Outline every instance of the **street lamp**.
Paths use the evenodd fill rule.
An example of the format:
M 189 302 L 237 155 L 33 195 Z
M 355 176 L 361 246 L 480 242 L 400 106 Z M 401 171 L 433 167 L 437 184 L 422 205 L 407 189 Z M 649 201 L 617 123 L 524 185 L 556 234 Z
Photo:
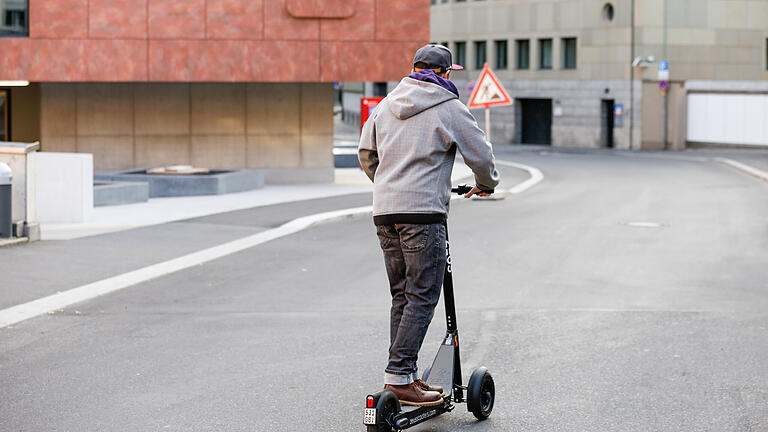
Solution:
M 645 58 L 638 56 L 639 57 L 635 57 L 632 63 L 632 67 L 635 68 L 646 68 L 648 67 L 655 62 L 655 57 L 653 56 L 649 56 Z

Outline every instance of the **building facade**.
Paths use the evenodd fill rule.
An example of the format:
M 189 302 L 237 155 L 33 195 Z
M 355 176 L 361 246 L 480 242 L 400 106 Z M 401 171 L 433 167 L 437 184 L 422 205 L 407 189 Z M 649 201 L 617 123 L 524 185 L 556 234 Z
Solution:
M 484 64 L 488 62 L 514 100 L 513 106 L 491 108 L 492 135 L 494 142 L 550 144 L 554 146 L 611 147 L 627 149 L 677 149 L 697 143 L 720 144 L 768 145 L 768 89 L 768 1 L 755 0 L 431 0 L 431 41 L 450 46 L 457 61 L 466 66 L 466 70 L 454 72 L 452 76 L 465 99 Z M 736 125 L 718 115 L 717 103 L 723 95 L 730 98 L 727 106 L 740 107 L 745 117 Z M 665 101 L 661 94 L 658 69 L 660 60 L 668 60 L 669 79 L 666 102 L 666 147 L 663 142 Z M 701 124 L 710 124 L 712 132 L 702 131 Z
M 383 81 L 399 79 L 415 50 L 428 41 L 429 2 L 425 0 L 57 0 L 0 0 L 0 110 L 1 118 L 0 140 L 41 141 L 41 151 L 93 153 L 95 171 L 186 164 L 210 168 L 264 168 L 268 183 L 333 180 L 333 81 Z

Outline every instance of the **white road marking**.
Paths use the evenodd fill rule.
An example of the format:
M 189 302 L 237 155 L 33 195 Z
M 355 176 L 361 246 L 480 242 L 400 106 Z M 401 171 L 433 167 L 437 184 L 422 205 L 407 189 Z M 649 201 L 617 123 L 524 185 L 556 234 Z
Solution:
M 542 181 L 544 177 L 542 172 L 538 169 L 534 167 L 518 163 L 496 160 L 497 165 L 509 166 L 524 170 L 528 172 L 530 176 L 529 179 L 507 190 L 508 193 L 513 194 L 519 194 L 529 189 Z
M 759 169 L 731 159 L 718 157 L 713 159 L 714 160 L 728 165 L 743 171 L 764 181 L 768 181 L 768 173 Z
M 328 212 L 297 218 L 276 228 L 166 261 L 65 291 L 23 304 L 0 310 L 0 328 L 6 327 L 36 316 L 125 288 L 245 250 L 272 240 L 292 234 L 317 224 L 356 216 L 371 212 L 371 206 L 360 207 Z
M 196 252 L 75 288 L 5 309 L 0 310 L 0 329 L 46 313 L 63 308 L 182 270 L 209 262 L 297 232 L 318 224 L 364 215 L 372 212 L 372 206 L 359 207 L 327 212 L 301 217 L 288 222 L 276 228 Z M 511 189 L 509 193 L 519 193 L 530 188 L 542 180 L 541 172 L 535 168 L 510 162 L 496 161 L 500 165 L 511 166 L 531 172 L 531 178 Z

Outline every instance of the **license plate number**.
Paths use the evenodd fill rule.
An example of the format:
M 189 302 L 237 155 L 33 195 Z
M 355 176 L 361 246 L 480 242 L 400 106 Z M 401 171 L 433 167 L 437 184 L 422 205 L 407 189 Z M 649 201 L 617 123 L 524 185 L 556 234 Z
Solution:
M 367 425 L 375 425 L 376 423 L 376 409 L 374 408 L 367 408 L 365 409 L 364 420 L 364 424 Z

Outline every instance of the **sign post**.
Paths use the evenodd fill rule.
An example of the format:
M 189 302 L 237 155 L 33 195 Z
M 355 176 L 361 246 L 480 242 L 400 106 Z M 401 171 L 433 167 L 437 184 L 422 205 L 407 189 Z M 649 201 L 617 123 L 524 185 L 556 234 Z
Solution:
M 665 96 L 668 88 L 669 74 L 669 62 L 665 60 L 658 62 L 658 75 L 659 85 L 662 96 Z
M 468 107 L 473 108 L 485 107 L 485 114 L 486 138 L 490 142 L 490 106 L 510 105 L 512 100 L 486 62 L 480 76 L 475 85 L 469 100 Z
M 668 99 L 667 94 L 669 86 L 669 80 L 670 76 L 668 60 L 663 60 L 658 63 L 658 75 L 660 92 L 663 98 L 663 110 L 662 145 L 664 150 L 667 150 L 668 130 Z

